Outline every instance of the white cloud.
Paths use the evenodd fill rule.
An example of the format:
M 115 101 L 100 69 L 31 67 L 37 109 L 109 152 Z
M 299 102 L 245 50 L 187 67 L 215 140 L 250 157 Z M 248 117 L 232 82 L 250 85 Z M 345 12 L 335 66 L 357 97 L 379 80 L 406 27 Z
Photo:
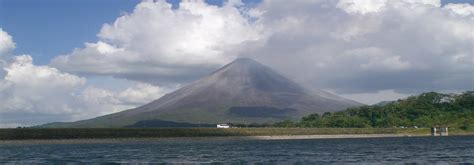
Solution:
M 7 72 L 6 76 L 2 82 L 3 86 L 0 96 L 2 98 L 0 102 L 1 107 L 0 111 L 5 112 L 20 111 L 31 112 L 40 111 L 48 113 L 56 113 L 67 112 L 71 110 L 66 99 L 62 95 L 73 95 L 74 89 L 84 84 L 86 80 L 69 74 L 61 73 L 56 69 L 45 66 L 33 66 L 31 56 L 24 55 L 15 57 L 12 63 L 8 67 L 4 68 Z
M 413 8 L 421 6 L 439 7 L 442 5 L 441 4 L 440 0 L 341 0 L 337 3 L 336 7 L 341 9 L 351 14 L 362 14 L 375 13 L 384 11 L 386 7 L 405 8 Z
M 395 55 L 391 52 L 389 52 L 380 48 L 372 47 L 366 48 L 359 48 L 351 50 L 346 51 L 342 57 L 342 58 L 346 58 L 352 61 L 358 61 L 359 67 L 363 70 L 380 70 L 378 71 L 387 70 L 394 70 L 392 71 L 409 69 L 411 63 L 401 60 L 401 56 Z
M 342 9 L 349 13 L 359 13 L 363 14 L 375 12 L 378 12 L 384 8 L 387 0 L 340 0 L 337 5 L 337 7 Z
M 41 90 L 50 90 L 58 87 L 63 88 L 71 88 L 85 84 L 85 79 L 66 73 L 62 73 L 55 68 L 53 68 L 46 66 L 34 66 L 32 63 L 33 60 L 31 56 L 25 55 L 20 56 L 16 56 L 10 66 L 4 69 L 8 72 L 4 79 L 9 82 L 11 82 L 20 87 L 29 87 L 36 88 L 41 87 Z
M 40 66 L 34 65 L 32 57 L 27 55 L 19 56 L 5 56 L 6 59 L 12 59 L 7 64 L 5 60 L 3 68 L 5 75 L 0 75 L 0 127 L 4 127 L 25 126 L 57 121 L 71 121 L 89 118 L 136 107 L 144 104 L 160 97 L 170 90 L 167 88 L 162 88 L 148 84 L 142 83 L 137 83 L 123 90 L 109 90 L 98 88 L 93 85 L 86 82 L 86 78 L 62 72 L 55 68 L 48 66 Z M 114 48 L 99 44 L 100 49 L 105 53 L 113 53 Z M 9 36 L 5 31 L 4 36 Z
M 228 3 L 221 7 L 210 5 L 200 1 L 183 1 L 178 9 L 172 9 L 170 4 L 163 1 L 154 2 L 150 1 L 144 1 L 137 5 L 132 13 L 124 15 L 116 19 L 114 23 L 104 25 L 98 35 L 100 39 L 97 43 L 86 43 L 84 48 L 75 49 L 72 53 L 58 57 L 52 61 L 52 65 L 66 71 L 78 73 L 93 74 L 106 74 L 133 79 L 148 80 L 149 77 L 164 77 L 168 79 L 187 79 L 198 71 L 200 75 L 234 59 L 240 51 L 241 47 L 260 38 L 259 27 L 255 26 L 247 19 L 251 14 L 240 14 L 244 11 L 240 3 Z
M 143 105 L 152 101 L 162 96 L 170 91 L 170 89 L 162 88 L 148 84 L 143 83 L 139 83 L 120 91 L 114 91 L 93 87 L 95 86 L 90 86 L 84 89 L 78 96 L 79 100 L 83 102 L 87 109 L 93 109 L 97 110 L 93 113 L 84 113 L 79 116 L 75 116 L 76 120 L 88 118 L 96 116 L 108 114 L 128 109 L 134 108 L 138 106 Z
M 394 89 L 400 92 L 414 93 L 433 90 L 473 90 L 474 56 L 472 52 L 472 45 L 474 38 L 472 31 L 474 24 L 473 19 L 456 13 L 469 13 L 464 11 L 473 6 L 464 3 L 461 7 L 441 7 L 439 0 L 429 1 L 392 0 L 382 1 L 358 1 L 343 0 L 338 2 L 330 1 L 297 1 L 289 5 L 284 1 L 265 1 L 256 10 L 262 11 L 258 22 L 267 32 L 268 36 L 262 46 L 243 53 L 271 66 L 302 83 L 314 88 L 332 89 L 337 93 L 368 93 L 388 89 Z
M 136 85 L 126 89 L 116 94 L 116 96 L 121 102 L 131 104 L 138 105 L 142 105 L 146 103 L 148 103 L 168 92 L 169 92 L 169 89 L 166 89 L 155 86 L 148 84 L 142 83 L 140 83 Z
M 114 23 L 104 25 L 99 34 L 98 43 L 87 43 L 84 48 L 79 48 L 68 54 L 53 59 L 52 65 L 69 72 L 90 74 L 107 75 L 163 85 L 186 83 L 208 73 L 236 56 L 250 56 L 272 67 L 309 87 L 316 88 L 331 89 L 338 93 L 369 93 L 387 89 L 394 89 L 400 92 L 414 93 L 433 90 L 472 90 L 472 76 L 474 63 L 472 50 L 474 21 L 472 17 L 472 4 L 449 4 L 442 7 L 439 0 L 342 0 L 338 1 L 297 1 L 290 3 L 283 1 L 264 1 L 258 7 L 249 9 L 229 4 L 222 7 L 212 6 L 199 1 L 184 1 L 179 8 L 174 10 L 166 2 L 141 2 L 133 12 L 118 18 Z
M 394 90 L 380 90 L 375 92 L 369 93 L 364 93 L 348 94 L 340 95 L 342 96 L 351 99 L 357 100 L 361 102 L 362 103 L 369 105 L 375 104 L 384 101 L 395 101 L 399 99 L 407 98 L 407 97 L 412 95 L 413 94 L 399 93 Z
M 164 95 L 169 89 L 160 88 L 149 84 L 139 83 L 121 91 L 115 91 L 97 88 L 92 85 L 88 85 L 85 78 L 61 72 L 54 68 L 46 66 L 36 66 L 32 64 L 32 60 L 30 56 L 23 55 L 15 57 L 11 64 L 4 69 L 8 71 L 4 79 L 0 79 L 0 122 L 0 126 L 5 125 L 12 125 L 11 122 L 18 123 L 25 125 L 30 125 L 56 121 L 71 121 L 89 118 L 133 108 L 144 104 Z
M 162 96 L 170 91 L 170 89 L 162 88 L 148 84 L 142 83 L 138 83 L 120 91 L 114 91 L 98 88 L 90 86 L 81 92 L 80 98 L 93 105 L 91 106 L 97 109 L 110 109 L 110 112 L 100 112 L 103 114 L 120 111 L 138 106 L 143 105 L 152 101 Z M 101 105 L 110 106 L 116 106 L 112 108 L 96 108 Z
M 412 5 L 422 5 L 436 7 L 440 7 L 441 5 L 441 0 L 399 0 L 401 1 L 396 0 L 392 0 L 389 2 L 394 3 L 404 3 Z
M 7 63 L 10 52 L 11 51 L 15 48 L 15 44 L 13 41 L 11 36 L 1 28 L 0 29 L 0 68 L 2 68 L 7 65 Z M 3 69 L 0 69 L 0 78 L 4 76 L 5 72 Z
M 0 59 L 1 61 L 2 57 L 6 56 L 6 54 L 15 48 L 15 44 L 12 39 L 12 37 L 1 28 L 0 29 Z
M 466 3 L 462 4 L 455 4 L 451 3 L 446 5 L 442 8 L 449 10 L 450 10 L 455 13 L 465 17 L 470 16 L 471 16 L 471 19 L 474 19 L 474 6 L 471 5 Z

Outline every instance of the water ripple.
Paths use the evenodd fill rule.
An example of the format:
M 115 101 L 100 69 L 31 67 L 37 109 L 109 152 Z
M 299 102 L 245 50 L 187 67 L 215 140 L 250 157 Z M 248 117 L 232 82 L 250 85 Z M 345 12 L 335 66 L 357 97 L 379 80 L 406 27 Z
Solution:
M 394 138 L 348 139 L 324 139 L 302 140 L 200 140 L 154 141 L 132 142 L 124 142 L 109 144 L 38 144 L 4 145 L 0 146 L 0 163 L 29 164 L 43 163 L 47 164 L 80 163 L 129 163 L 133 164 L 142 163 L 210 163 L 214 164 L 229 163 L 243 164 L 252 163 L 262 164 L 281 163 L 285 164 L 342 163 L 370 164 L 387 163 L 419 163 L 423 164 L 442 163 L 474 163 L 474 137 L 464 136 L 466 137 L 428 137 Z

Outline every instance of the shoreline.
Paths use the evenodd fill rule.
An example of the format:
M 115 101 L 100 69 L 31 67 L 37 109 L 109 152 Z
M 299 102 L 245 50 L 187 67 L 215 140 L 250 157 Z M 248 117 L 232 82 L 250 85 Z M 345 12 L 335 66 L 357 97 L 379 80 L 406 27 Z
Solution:
M 427 137 L 432 135 L 426 134 L 415 134 L 417 135 L 409 134 L 340 134 L 338 135 L 286 135 L 264 136 L 226 136 L 204 137 L 183 137 L 141 138 L 89 138 L 67 139 L 36 139 L 14 140 L 0 140 L 0 145 L 17 145 L 40 144 L 96 144 L 119 143 L 125 142 L 129 143 L 152 142 L 175 141 L 222 141 L 231 140 L 229 141 L 238 140 L 294 140 L 317 139 L 350 139 L 373 138 L 383 138 L 406 137 Z
M 384 128 L 235 128 L 231 129 L 209 128 L 151 128 L 147 129 L 125 128 L 71 128 L 43 129 L 25 128 L 23 129 L 0 129 L 0 145 L 5 144 L 76 144 L 99 143 L 126 143 L 164 141 L 195 141 L 218 140 L 281 140 L 314 139 L 361 138 L 377 138 L 400 137 L 408 137 L 431 136 L 430 130 L 426 128 L 410 129 Z M 458 136 L 466 135 L 474 136 L 474 131 L 466 131 L 454 129 L 450 132 L 450 136 Z

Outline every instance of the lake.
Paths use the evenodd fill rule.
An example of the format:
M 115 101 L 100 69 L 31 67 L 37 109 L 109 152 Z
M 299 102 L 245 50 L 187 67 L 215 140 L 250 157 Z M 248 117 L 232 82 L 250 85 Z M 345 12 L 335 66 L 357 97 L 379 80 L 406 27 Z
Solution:
M 310 164 L 317 163 L 321 164 L 332 163 L 362 163 L 367 164 L 374 163 L 418 163 L 422 164 L 443 163 L 474 163 L 474 136 L 461 136 L 457 137 L 415 137 L 381 138 L 333 139 L 280 140 L 218 140 L 214 139 L 188 140 L 183 139 L 173 140 L 141 140 L 105 143 L 65 144 L 38 144 L 32 143 L 12 144 L 4 143 L 0 145 L 0 163 L 23 163 L 27 164 L 34 163 L 64 163 L 68 162 L 87 163 L 97 162 L 106 163 L 278 163 L 285 164 L 289 163 Z

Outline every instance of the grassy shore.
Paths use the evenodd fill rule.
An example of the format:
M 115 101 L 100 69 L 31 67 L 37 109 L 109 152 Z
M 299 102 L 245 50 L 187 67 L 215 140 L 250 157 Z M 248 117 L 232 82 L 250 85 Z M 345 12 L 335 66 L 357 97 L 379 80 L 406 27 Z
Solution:
M 396 128 L 233 128 L 229 129 L 207 128 L 66 128 L 55 129 L 33 128 L 22 128 L 20 129 L 0 129 L 0 140 L 16 140 L 39 139 L 95 139 L 118 138 L 161 138 L 184 137 L 215 137 L 260 136 L 283 136 L 306 135 L 329 135 L 374 134 L 412 135 L 415 136 L 429 135 L 429 128 L 417 128 L 419 129 L 409 128 L 402 129 Z M 469 132 L 455 129 L 450 131 L 450 135 L 474 135 L 474 132 Z

